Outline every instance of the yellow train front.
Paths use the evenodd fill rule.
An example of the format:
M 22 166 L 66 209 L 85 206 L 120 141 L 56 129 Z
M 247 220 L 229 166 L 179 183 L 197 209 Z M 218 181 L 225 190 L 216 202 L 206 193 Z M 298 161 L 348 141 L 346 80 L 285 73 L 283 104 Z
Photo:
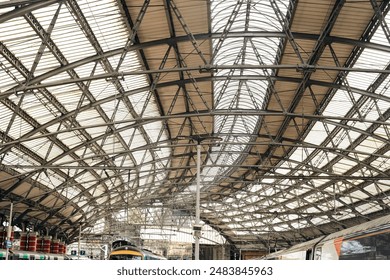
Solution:
M 149 250 L 141 249 L 137 247 L 129 245 L 125 245 L 123 246 L 117 247 L 112 250 L 109 256 L 109 260 L 162 260 L 166 259 L 165 257 L 155 254 Z

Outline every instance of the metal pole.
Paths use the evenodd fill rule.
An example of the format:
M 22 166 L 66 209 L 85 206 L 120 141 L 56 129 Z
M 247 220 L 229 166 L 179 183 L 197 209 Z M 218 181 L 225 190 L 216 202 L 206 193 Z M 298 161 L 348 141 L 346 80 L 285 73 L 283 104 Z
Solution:
M 81 242 L 81 223 L 79 227 L 79 231 L 78 246 L 78 259 L 80 259 Z
M 7 236 L 5 245 L 6 249 L 5 260 L 8 260 L 9 249 L 8 246 L 8 242 L 11 242 L 11 238 L 12 224 L 13 206 L 13 202 L 11 202 L 10 207 L 10 212 L 8 225 L 7 232 Z
M 197 147 L 197 175 L 196 196 L 196 217 L 194 234 L 195 236 L 195 260 L 199 260 L 199 249 L 200 229 L 199 231 L 200 225 L 200 169 L 201 155 L 200 151 L 201 147 L 200 142 L 198 142 Z

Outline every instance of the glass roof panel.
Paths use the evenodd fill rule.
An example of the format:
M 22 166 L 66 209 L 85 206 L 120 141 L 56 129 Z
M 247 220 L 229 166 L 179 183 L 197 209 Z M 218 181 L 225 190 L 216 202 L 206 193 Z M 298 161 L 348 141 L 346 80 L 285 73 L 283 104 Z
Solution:
M 19 59 L 19 65 L 23 67 L 25 71 L 30 71 L 27 69 L 31 69 L 37 52 L 41 43 L 41 40 L 35 36 L 35 32 L 31 28 L 29 24 L 23 19 L 19 18 L 10 22 L 8 21 L 1 24 L 2 36 L 2 41 L 4 44 L 12 54 L 24 54 L 22 55 L 18 55 L 17 59 Z M 19 36 L 22 32 L 25 36 L 22 38 Z M 24 77 L 30 73 L 23 72 Z M 14 26 L 18 26 L 18 28 L 14 28 Z
M 100 47 L 105 51 L 124 47 L 127 40 L 128 34 L 126 27 L 125 19 L 120 12 L 116 1 L 112 0 L 93 1 L 89 0 L 85 0 L 83 1 L 77 1 L 81 9 L 87 20 L 89 25 L 92 30 L 94 35 L 100 43 Z
M 24 80 L 24 76 L 18 71 L 14 68 L 11 65 L 7 60 L 2 57 L 4 56 L 0 56 L 0 79 L 3 83 L 0 83 L 0 92 L 3 92 L 9 89 L 13 86 L 17 84 L 18 84 Z M 0 27 L 1 29 L 1 25 L 0 23 Z M 1 42 L 0 45 L 1 47 Z
M 323 114 L 327 116 L 331 116 L 340 117 L 345 116 L 348 111 L 353 107 L 352 103 L 348 95 L 348 92 L 343 90 L 338 90 L 326 108 Z
M 371 165 L 383 171 L 384 170 L 388 170 L 390 167 L 390 161 L 389 156 L 390 158 L 390 152 L 386 152 L 384 155 L 386 156 L 386 158 L 382 158 L 380 157 L 375 160 L 371 163 Z
M 38 92 L 31 93 L 31 92 L 24 95 L 23 101 L 21 106 L 28 114 L 30 116 L 36 121 L 41 124 L 45 124 L 45 123 L 50 121 L 56 117 L 60 115 L 59 110 L 53 105 L 48 102 L 46 97 L 42 93 Z
M 13 123 L 12 121 L 10 127 L 6 126 L 8 127 L 1 128 L 5 132 L 7 128 L 9 129 L 8 134 L 10 136 L 14 139 L 18 139 L 20 137 L 33 129 L 33 126 L 31 125 L 20 117 L 19 116 L 15 116 Z M 0 105 L 1 106 L 0 108 L 1 112 L 6 112 L 8 111 L 4 110 L 4 107 Z
M 49 149 L 51 141 L 47 138 L 43 137 L 44 138 L 41 138 L 29 141 L 24 142 L 24 145 L 37 154 L 42 158 L 45 158 L 47 154 L 50 149 Z
M 81 29 L 79 24 L 76 20 L 74 16 L 69 13 L 70 9 L 68 5 L 62 5 L 59 15 L 51 35 L 51 39 L 53 40 L 57 47 L 61 52 L 68 63 L 76 61 L 87 56 L 92 56 L 96 53 L 93 47 L 89 42 L 85 35 Z M 72 34 L 72 41 L 69 41 L 69 34 Z M 79 50 L 82 49 L 82 52 Z
M 358 151 L 360 151 L 368 153 L 374 153 L 383 146 L 384 143 L 375 139 L 371 137 L 367 137 L 359 146 L 355 148 Z

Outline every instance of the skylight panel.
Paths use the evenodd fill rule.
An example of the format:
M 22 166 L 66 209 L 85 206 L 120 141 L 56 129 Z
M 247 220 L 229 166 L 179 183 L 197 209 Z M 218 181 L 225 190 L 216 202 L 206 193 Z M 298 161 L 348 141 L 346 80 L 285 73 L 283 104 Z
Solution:
M 332 169 L 335 174 L 340 174 L 340 175 L 345 173 L 345 172 L 349 170 L 353 167 L 357 165 L 357 163 L 353 161 L 346 159 L 341 159 L 338 163 L 334 164 Z
M 366 119 L 374 121 L 379 119 L 380 117 L 374 103 L 376 101 L 372 100 L 370 101 L 372 102 L 367 102 L 364 107 L 366 107 L 360 112 L 364 113 Z
M 334 136 L 336 137 L 333 137 L 333 143 L 335 143 L 337 147 L 341 149 L 345 149 L 349 147 L 352 144 L 349 138 L 348 137 L 347 132 L 348 134 L 348 130 L 345 130 L 343 129 Z
M 50 182 L 52 186 L 57 187 L 61 185 L 65 182 L 65 179 L 54 173 L 52 174 L 50 174 Z
M 143 126 L 145 130 L 148 134 L 148 138 L 153 142 L 163 141 L 167 139 L 165 133 L 160 136 L 160 132 L 161 132 L 163 127 L 161 122 L 151 122 L 153 123 L 146 124 Z
M 378 170 L 376 170 L 372 168 L 367 168 L 366 166 L 362 166 L 361 169 L 351 175 L 354 176 L 362 176 L 362 175 L 371 177 L 372 175 L 373 177 L 378 175 L 383 174 L 383 173 Z M 351 183 L 360 182 L 357 180 L 352 180 Z
M 390 188 L 390 180 L 378 180 L 376 184 L 378 188 L 382 190 L 382 192 L 387 192 Z
M 291 229 L 287 226 L 289 225 L 276 225 L 278 226 L 273 226 L 274 231 L 277 232 L 283 232 Z M 284 220 L 283 222 L 285 222 Z
M 123 165 L 123 163 L 124 161 L 122 156 L 115 156 L 115 155 L 111 158 L 113 158 L 113 162 L 114 162 L 116 166 L 130 166 L 128 165 Z
M 245 24 L 246 12 L 247 7 L 246 3 L 240 3 L 241 5 L 237 5 L 237 1 L 231 0 L 226 1 L 211 1 L 211 12 L 213 16 L 212 29 L 217 32 L 221 32 L 226 26 L 233 10 L 237 10 L 238 12 L 236 17 L 232 26 L 233 30 L 244 28 Z M 273 9 L 269 3 L 268 5 L 263 1 L 251 1 L 250 6 L 250 13 L 252 21 L 250 21 L 250 30 L 257 30 L 280 31 L 281 27 Z M 277 1 L 278 7 L 284 15 L 287 11 L 288 1 Z
M 290 159 L 300 162 L 304 162 L 309 154 L 315 150 L 311 148 L 307 148 L 297 147 L 293 154 L 290 157 Z
M 386 45 L 389 44 L 388 37 L 387 39 L 382 26 L 380 26 L 375 32 L 375 33 L 372 37 L 370 41 L 370 42 L 375 43 L 382 45 Z M 390 15 L 388 12 L 385 17 L 385 22 L 386 22 L 388 26 L 390 22 Z
M 389 158 L 378 158 L 372 162 L 371 165 L 381 170 L 385 171 L 390 169 L 390 162 Z M 388 156 L 390 156 L 388 152 L 387 155 Z
M 96 199 L 96 203 L 102 205 L 103 205 L 110 199 L 106 196 L 103 196 L 103 197 Z M 109 200 L 113 203 L 114 203 L 120 200 L 119 199 L 119 198 L 116 199 L 114 198 Z M 91 217 L 93 214 L 94 213 L 91 213 Z
M 101 100 L 107 98 L 111 98 L 114 96 L 118 96 L 119 98 L 119 94 L 115 87 L 112 83 L 105 80 L 94 80 L 90 82 L 89 90 L 93 96 L 96 100 Z
M 315 217 L 311 219 L 311 221 L 314 225 L 318 225 L 323 224 L 328 221 L 329 218 L 327 216 L 324 216 L 320 217 Z
M 48 29 L 53 20 L 54 15 L 57 11 L 59 7 L 59 4 L 57 3 L 53 3 L 52 5 L 41 7 L 38 9 L 34 10 L 31 12 L 34 16 L 39 22 L 42 27 L 46 30 Z
M 376 91 L 377 94 L 385 96 L 390 96 L 390 76 L 387 76 L 385 80 L 379 85 Z M 386 109 L 389 107 L 385 105 L 389 104 L 388 103 L 381 100 L 377 100 L 376 103 L 376 105 L 380 108 Z M 384 110 L 381 110 L 381 112 L 384 112 Z
M 319 151 L 317 155 L 316 154 L 312 160 L 313 165 L 318 168 L 321 168 L 328 164 L 336 155 L 332 153 L 328 153 L 324 151 Z
M 111 154 L 119 152 L 124 151 L 124 148 L 122 144 L 116 135 L 108 135 L 108 136 L 103 139 L 105 139 L 104 144 L 102 147 L 102 148 L 106 153 Z
M 33 127 L 19 116 L 15 116 L 14 122 L 12 124 L 9 128 L 9 130 L 8 135 L 15 139 L 21 138 L 20 137 L 33 129 Z M 5 130 L 8 127 L 4 127 L 4 132 Z
M 140 113 L 141 114 L 142 112 L 142 115 L 141 116 L 145 118 L 158 117 L 160 116 L 160 112 L 158 108 L 157 104 L 154 98 L 153 97 L 147 102 L 149 103 L 145 104 Z M 152 96 L 148 96 L 149 99 Z M 153 93 L 149 93 L 147 94 L 151 94 Z
M 74 68 L 74 70 L 80 78 L 83 78 L 88 77 L 92 75 L 95 75 L 104 74 L 104 71 L 99 64 L 98 66 L 96 62 L 91 62 L 89 63 L 83 64 Z
M 104 0 L 96 2 L 87 0 L 80 3 L 80 7 L 86 18 L 95 36 L 99 42 L 102 49 L 106 51 L 118 48 L 123 48 L 125 45 L 128 37 L 128 33 L 126 29 L 125 19 L 119 9 L 116 1 L 112 0 Z
M 36 33 L 32 30 L 29 24 L 23 19 L 23 18 L 19 17 L 0 24 L 1 34 L 1 41 L 12 54 L 17 57 L 17 58 L 26 69 L 31 69 L 32 64 L 35 58 L 35 55 L 40 45 L 41 41 L 40 39 L 36 37 Z M 24 33 L 23 37 L 19 36 Z M 15 28 L 16 25 L 19 28 Z
M 65 164 L 68 166 L 78 166 L 78 164 L 76 160 L 72 157 L 68 155 L 66 156 L 64 156 L 55 161 L 55 164 L 58 165 Z M 75 177 L 74 176 L 76 172 L 76 169 L 71 169 L 73 168 L 69 169 L 63 172 L 65 173 L 71 177 Z
M 4 164 L 9 165 L 18 165 L 12 168 L 22 173 L 27 171 L 22 168 L 22 164 L 24 166 L 38 166 L 41 164 L 34 159 L 24 154 L 18 150 L 14 148 L 13 148 L 5 154 L 3 161 Z
M 135 130 L 137 130 L 134 128 L 130 128 L 119 131 L 119 135 L 121 136 L 125 143 L 130 143 L 132 140 L 133 135 Z M 120 128 L 118 127 L 120 126 L 116 125 L 116 129 Z M 127 124 L 123 124 L 124 127 Z
M 39 61 L 33 74 L 36 78 L 37 77 L 57 68 L 61 66 L 57 58 L 53 55 L 51 51 L 50 51 L 46 48 L 43 53 L 42 56 Z
M 91 109 L 79 112 L 76 117 L 76 120 L 83 126 L 88 126 L 94 123 L 99 122 L 103 118 L 101 118 L 99 113 L 93 108 L 91 108 Z
M 87 196 L 92 195 L 93 195 L 96 189 L 96 188 L 100 188 L 100 186 L 91 188 L 93 186 L 98 182 L 98 179 L 93 176 L 90 172 L 83 172 L 85 171 L 81 168 L 79 168 L 83 171 L 79 172 L 83 175 L 78 174 L 78 176 L 74 178 L 75 181 L 82 186 L 83 191 L 84 190 L 88 190 L 88 192 L 86 192 L 84 191 L 83 196 L 89 197 Z M 104 183 L 103 181 L 102 184 Z
M 139 54 L 135 51 L 129 51 L 120 66 L 119 71 L 122 72 L 133 72 L 140 71 L 144 70 L 140 62 Z M 119 62 L 121 55 L 122 54 L 120 54 L 108 57 L 108 59 L 113 67 L 116 68 Z M 145 75 L 140 75 L 144 80 L 145 85 L 148 85 L 147 79 Z M 131 82 L 131 77 L 130 80 Z
M 66 5 L 62 5 L 58 18 L 52 32 L 51 37 L 56 46 L 61 52 L 68 63 L 70 63 L 92 55 L 96 54 L 96 52 L 88 40 L 73 16 L 70 14 L 69 9 Z M 69 40 L 69 34 L 72 34 L 72 41 Z
M 360 161 L 364 161 L 366 159 L 371 155 L 367 154 L 364 154 L 357 152 L 354 150 L 354 151 L 348 154 L 348 156 L 353 157 L 351 158 L 355 158 Z
M 327 116 L 331 116 L 342 117 L 346 115 L 353 106 L 353 103 L 350 98 L 347 91 L 339 90 L 338 90 L 332 99 L 329 103 L 324 112 L 323 115 Z
M 213 46 L 214 64 L 221 65 L 250 64 L 255 65 L 270 64 L 274 62 L 276 58 L 279 44 L 279 39 L 264 38 L 247 40 L 234 38 L 223 38 L 225 32 L 277 30 L 281 29 L 272 7 L 262 3 L 261 10 L 257 5 L 261 3 L 255 0 L 248 4 L 234 1 L 211 1 L 212 32 L 221 32 L 221 37 L 213 40 Z M 216 109 L 227 110 L 238 109 L 242 110 L 259 109 L 264 106 L 263 101 L 267 93 L 268 85 L 267 81 L 243 82 L 228 79 L 224 82 L 214 82 L 214 103 Z M 235 142 L 240 144 L 233 147 L 226 145 L 221 148 L 222 155 L 213 162 L 234 165 L 241 157 L 240 153 L 245 152 L 249 147 L 245 145 L 250 141 L 250 137 L 258 127 L 259 117 L 255 116 L 247 116 L 240 118 L 232 116 L 215 116 L 214 130 L 220 133 L 236 134 L 240 135 L 245 134 L 249 137 L 226 137 L 225 142 Z M 218 76 L 247 75 L 255 75 L 259 76 L 268 75 L 267 71 L 259 69 L 242 70 L 238 69 L 233 70 L 221 69 L 214 75 Z M 220 174 L 229 168 L 213 168 L 219 171 L 214 171 L 210 168 L 206 170 L 210 174 Z M 278 0 L 278 5 L 285 14 L 287 5 Z M 245 24 L 248 16 L 251 20 L 249 25 Z M 212 182 L 212 177 L 207 179 Z
M 20 82 L 24 80 L 24 76 L 18 71 L 15 70 L 7 60 L 2 57 L 4 56 L 0 56 L 0 81 L 2 81 L 0 84 L 0 93 L 10 89 L 10 88 L 15 86 Z M 1 47 L 1 42 L 0 45 Z
M 347 77 L 350 87 L 365 90 L 370 86 L 378 75 L 377 73 L 368 73 L 354 72 L 350 72 Z M 362 96 L 358 93 L 354 92 L 352 94 L 355 99 L 356 100 L 357 100 Z M 351 100 L 350 97 L 349 100 Z
M 291 226 L 296 229 L 300 229 L 304 228 L 308 226 L 308 222 L 306 220 L 302 219 L 300 220 L 298 221 L 300 222 L 294 222 L 290 223 Z
M 84 128 L 89 135 L 93 138 L 97 138 L 97 137 L 101 136 L 107 132 L 107 128 L 102 118 L 97 118 L 95 121 L 94 126 L 88 127 L 89 128 Z M 70 147 L 72 146 L 74 145 L 70 145 Z
M 83 147 L 80 147 L 80 148 L 74 151 L 74 153 L 80 157 L 81 159 L 85 157 L 88 158 L 92 157 L 96 155 L 91 149 Z M 81 144 L 76 145 L 78 146 Z
M 53 177 L 57 176 L 53 171 L 46 169 L 46 172 L 41 172 L 38 178 L 37 177 L 37 181 L 41 183 L 45 186 L 50 187 L 48 188 L 53 189 L 58 186 L 64 181 L 62 180 L 54 179 Z
M 387 52 L 371 48 L 365 48 L 362 54 L 359 58 L 354 66 L 354 68 L 362 68 L 366 69 L 383 70 L 389 64 L 390 60 L 390 59 L 386 59 L 388 54 Z M 362 73 L 359 75 L 367 75 L 367 73 Z M 379 74 L 372 73 L 374 74 L 374 76 Z M 387 46 L 388 42 L 384 44 Z M 355 87 L 353 84 L 350 86 Z M 355 73 L 359 73 L 357 72 L 352 72 Z
M 367 137 L 367 139 L 363 141 L 360 145 L 355 148 L 355 150 L 356 150 L 368 153 L 375 153 L 377 149 L 381 148 L 384 144 L 384 143 L 378 140 L 371 137 Z
M 0 120 L 0 130 L 5 131 L 9 125 L 9 123 L 12 117 L 13 113 L 10 109 L 1 103 L 0 104 L 1 117 Z
M 382 193 L 383 191 L 379 187 L 374 184 L 371 184 L 367 186 L 363 189 L 368 192 L 372 195 L 377 195 Z
M 154 116 L 155 117 L 159 116 L 159 112 L 156 104 L 153 98 L 151 100 L 150 98 L 150 94 L 154 95 L 152 94 L 154 93 L 149 93 L 149 91 L 141 91 L 143 92 L 136 93 L 129 96 L 129 98 L 132 104 L 134 111 L 139 115 L 145 117 L 143 114 L 147 112 L 150 116 Z M 146 104 L 144 103 L 149 102 Z
M 44 137 L 43 138 L 39 138 L 37 139 L 24 142 L 24 145 L 37 154 L 42 158 L 45 158 L 46 155 L 49 150 L 50 145 L 51 141 L 48 138 Z
M 79 102 L 83 102 L 80 104 L 84 105 L 88 99 L 86 97 L 82 97 L 80 88 L 78 86 L 71 84 L 65 86 L 52 87 L 50 89 L 52 93 L 56 98 L 65 108 L 68 112 L 74 111 L 75 110 L 80 106 Z
M 134 149 L 140 147 L 145 146 L 147 143 L 144 138 L 143 136 L 137 128 L 137 132 L 134 135 L 134 139 L 130 144 L 130 149 Z
M 384 126 L 381 126 L 377 128 L 374 132 L 374 134 L 385 139 L 389 136 L 388 135 L 389 132 L 387 128 L 386 127 L 386 130 Z
M 42 83 L 48 85 L 46 84 L 55 83 L 60 83 L 64 81 L 69 81 L 69 80 L 71 77 L 69 73 L 64 71 L 54 74 L 50 74 L 46 76 Z M 59 90 L 59 92 L 61 92 L 60 90 L 61 88 L 65 88 L 69 85 L 65 84 L 61 85 L 61 84 L 55 87 L 47 87 L 50 92 L 54 89 L 52 88 Z
M 115 121 L 123 121 L 125 117 L 122 117 L 128 113 L 128 111 L 126 108 L 123 104 L 122 100 L 118 99 L 112 99 L 114 100 L 107 101 L 100 105 L 101 108 L 110 120 Z
M 0 27 L 2 31 L 2 41 L 3 39 L 6 41 L 13 40 L 20 41 L 18 40 L 23 40 L 23 41 L 29 38 L 30 38 L 31 35 L 24 32 L 31 30 L 27 23 L 23 18 L 19 17 L 14 17 L 14 18 L 4 21 L 0 23 Z M 15 34 L 18 34 L 18 32 L 23 32 L 23 34 L 28 34 L 28 36 L 23 36 L 23 38 L 17 37 L 16 38 Z M 15 26 L 19 26 L 21 28 L 16 29 L 15 30 Z M 3 14 L 4 10 L 3 11 L 2 9 L 1 14 Z M 12 10 L 15 8 L 11 8 Z
M 352 197 L 356 199 L 358 200 L 356 201 L 362 201 L 370 197 L 369 196 L 369 195 L 359 190 L 353 192 L 349 195 Z
M 281 175 L 285 175 L 291 172 L 291 170 L 289 166 L 288 167 L 288 163 L 285 163 L 281 165 L 279 169 L 278 167 L 275 171 L 275 173 Z
M 366 204 L 360 205 L 354 208 L 363 215 L 367 215 L 367 214 L 383 210 L 381 207 L 376 204 L 372 203 L 368 203 Z
M 366 122 L 362 121 L 364 122 L 353 121 L 350 121 L 346 123 L 353 128 L 359 129 L 364 132 L 365 131 L 366 133 L 369 129 L 371 125 L 370 123 Z M 359 133 L 361 132 L 356 132 Z
M 40 124 L 44 124 L 52 120 L 60 114 L 58 110 L 55 106 L 48 102 L 46 97 L 40 92 L 29 92 L 24 96 L 21 106 L 28 114 L 30 116 Z
M 142 74 L 138 74 L 140 75 L 132 75 L 124 76 L 122 80 L 121 79 L 121 84 L 122 84 L 125 91 L 130 91 L 135 90 L 133 91 L 138 91 L 142 88 L 144 88 L 146 89 L 150 87 L 147 82 L 146 79 L 146 77 Z M 130 63 L 133 65 L 137 63 L 134 61 Z

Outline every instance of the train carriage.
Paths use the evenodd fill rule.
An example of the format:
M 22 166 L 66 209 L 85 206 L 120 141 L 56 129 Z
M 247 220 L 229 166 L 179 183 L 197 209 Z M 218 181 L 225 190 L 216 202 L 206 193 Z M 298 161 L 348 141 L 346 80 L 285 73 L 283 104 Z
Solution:
M 383 217 L 346 229 L 299 244 L 293 246 L 287 249 L 270 254 L 264 257 L 264 259 L 285 259 L 308 260 L 376 260 L 374 259 L 385 260 L 390 259 L 390 214 Z
M 151 251 L 146 249 L 142 249 L 136 246 L 125 240 L 118 240 L 113 242 L 112 246 L 112 250 L 109 256 L 109 260 L 160 260 L 167 259 L 164 257 L 154 253 Z
M 314 259 L 330 260 L 335 259 L 345 260 L 350 259 L 356 259 L 360 260 L 371 259 L 390 259 L 390 215 L 389 215 L 340 231 L 329 235 L 324 238 L 316 245 Z
M 166 259 L 165 257 L 155 254 L 152 252 L 148 250 L 138 248 L 133 246 L 127 245 L 116 248 L 110 253 L 109 258 L 111 260 L 161 260 Z
M 266 256 L 265 258 L 271 260 L 309 260 L 313 258 L 313 249 L 315 245 L 319 243 L 324 237 L 318 237 L 318 238 L 305 242 L 298 244 L 293 246 L 288 249 L 272 253 Z
M 54 254 L 38 252 L 29 251 L 11 250 L 10 250 L 8 254 L 8 260 L 66 260 L 68 259 L 66 255 L 60 254 Z M 5 260 L 6 256 L 6 250 L 4 249 L 0 249 L 0 260 Z

